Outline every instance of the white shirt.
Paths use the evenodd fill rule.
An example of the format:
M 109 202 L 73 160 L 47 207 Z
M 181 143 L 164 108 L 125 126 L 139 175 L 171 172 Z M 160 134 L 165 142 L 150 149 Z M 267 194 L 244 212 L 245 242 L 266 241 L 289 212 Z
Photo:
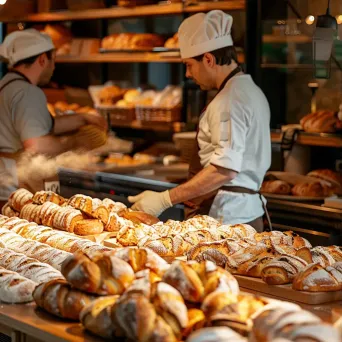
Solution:
M 200 150 L 199 154 L 202 166 L 206 167 L 211 164 L 239 172 L 236 177 L 224 185 L 231 186 L 239 186 L 257 191 L 260 189 L 264 177 L 271 164 L 270 115 L 269 105 L 265 96 L 249 75 L 238 75 L 229 80 L 224 88 L 209 105 L 200 118 L 198 140 Z M 229 192 L 220 190 L 215 198 L 209 215 L 227 224 L 247 223 L 263 215 L 264 211 L 258 194 L 254 195 Z

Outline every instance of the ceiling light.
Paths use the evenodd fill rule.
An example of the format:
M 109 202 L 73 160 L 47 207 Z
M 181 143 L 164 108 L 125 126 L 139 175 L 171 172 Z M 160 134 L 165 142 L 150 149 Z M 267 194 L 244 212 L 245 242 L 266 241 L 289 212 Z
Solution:
M 0 0 L 0 5 L 4 5 L 7 1 L 8 0 Z
M 340 25 L 341 23 L 342 25 L 342 15 L 337 15 L 339 16 L 336 16 L 337 23 Z

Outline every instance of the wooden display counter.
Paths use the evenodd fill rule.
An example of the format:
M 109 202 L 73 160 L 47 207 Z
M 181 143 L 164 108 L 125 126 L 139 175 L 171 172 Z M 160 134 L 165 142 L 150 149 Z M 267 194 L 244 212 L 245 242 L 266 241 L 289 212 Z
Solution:
M 12 305 L 6 304 L 0 304 L 0 332 L 12 338 L 12 342 L 63 342 L 67 341 L 78 342 L 95 342 L 104 341 L 100 338 L 97 338 L 85 333 L 80 323 L 59 319 L 37 308 L 34 302 L 29 304 Z
M 78 342 L 100 342 L 105 340 L 88 334 L 83 328 L 80 323 L 59 319 L 47 313 L 40 309 L 37 309 L 34 303 L 13 305 L 5 304 L 0 304 L 0 332 L 12 338 L 12 342 L 63 342 L 67 341 Z M 332 309 L 341 307 L 342 301 L 327 304 L 315 305 L 308 305 L 295 302 L 304 309 L 310 311 L 318 316 L 324 321 L 331 323 L 332 319 Z M 265 294 L 242 288 L 241 291 L 265 297 Z M 271 296 L 266 297 L 280 300 L 280 297 Z M 117 341 L 121 341 L 119 338 Z

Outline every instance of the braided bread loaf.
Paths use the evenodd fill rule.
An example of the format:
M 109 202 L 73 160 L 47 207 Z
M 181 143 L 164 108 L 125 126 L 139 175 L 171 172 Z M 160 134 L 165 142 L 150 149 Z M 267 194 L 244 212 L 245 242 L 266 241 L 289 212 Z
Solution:
M 78 289 L 91 293 L 103 295 L 114 295 L 123 293 L 126 288 L 134 281 L 134 272 L 129 264 L 110 253 L 99 254 L 91 258 L 81 252 L 77 252 L 68 258 L 62 265 L 62 273 L 71 285 Z
M 342 289 L 342 263 L 336 263 L 332 265 L 325 268 L 318 264 L 311 264 L 307 266 L 300 272 L 294 277 L 292 286 L 294 290 L 315 292 L 328 291 L 338 291 Z
M 11 208 L 18 212 L 20 212 L 23 207 L 27 204 L 32 202 L 33 194 L 27 190 L 22 188 L 17 190 L 11 194 L 8 200 L 8 202 Z
M 8 248 L 18 253 L 22 253 L 29 257 L 36 259 L 41 262 L 47 263 L 48 264 L 59 270 L 61 269 L 61 265 L 68 256 L 70 256 L 70 253 L 51 247 L 49 245 L 38 242 L 32 240 L 28 240 L 17 234 L 4 228 L 0 228 L 0 241 Z
M 38 224 L 40 224 L 42 223 L 41 216 L 41 205 L 38 205 L 33 203 L 29 203 L 24 206 L 21 211 L 19 217 L 30 222 L 34 222 Z
M 64 279 L 55 279 L 41 284 L 34 289 L 33 296 L 36 304 L 48 312 L 59 317 L 75 320 L 79 320 L 80 313 L 84 307 L 92 302 L 94 298 L 83 292 L 73 289 Z
M 81 212 L 71 207 L 59 207 L 59 209 L 54 214 L 52 220 L 52 227 L 72 233 L 73 233 L 76 225 L 78 221 L 83 220 L 83 217 Z
M 33 300 L 32 294 L 37 284 L 31 280 L 24 277 L 15 272 L 6 269 L 0 266 L 0 301 L 7 303 L 20 303 L 29 302 Z
M 0 248 L 0 266 L 12 271 L 16 272 L 25 277 L 30 279 L 39 284 L 48 281 L 52 279 L 64 279 L 61 273 L 49 265 L 38 261 L 36 259 L 30 258 L 23 254 L 15 252 L 7 248 Z

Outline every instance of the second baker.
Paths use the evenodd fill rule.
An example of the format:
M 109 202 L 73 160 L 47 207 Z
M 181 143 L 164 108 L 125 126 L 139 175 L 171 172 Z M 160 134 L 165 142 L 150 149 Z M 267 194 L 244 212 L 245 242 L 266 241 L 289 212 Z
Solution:
M 146 191 L 129 199 L 133 204 L 132 209 L 139 210 L 158 216 L 166 209 L 178 203 L 185 203 L 185 218 L 199 214 L 211 216 L 226 224 L 248 223 L 258 231 L 263 231 L 263 216 L 265 212 L 265 199 L 258 193 L 264 177 L 271 164 L 270 116 L 269 104 L 261 89 L 257 86 L 249 75 L 244 74 L 239 64 L 231 35 L 232 17 L 221 11 L 212 11 L 207 14 L 199 13 L 185 20 L 181 25 L 178 32 L 182 60 L 186 66 L 186 76 L 192 79 L 204 90 L 218 89 L 218 93 L 203 111 L 200 117 L 196 145 L 189 171 L 189 181 L 169 191 L 161 192 Z

